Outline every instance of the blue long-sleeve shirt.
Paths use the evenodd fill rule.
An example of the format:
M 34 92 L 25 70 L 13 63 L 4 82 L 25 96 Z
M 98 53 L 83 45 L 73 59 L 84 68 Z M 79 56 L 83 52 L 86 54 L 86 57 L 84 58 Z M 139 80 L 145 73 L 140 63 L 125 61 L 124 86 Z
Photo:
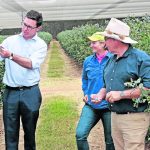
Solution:
M 92 107 L 96 109 L 103 109 L 108 108 L 108 102 L 106 100 L 102 100 L 101 103 L 97 104 L 92 103 L 91 100 L 90 95 L 93 94 L 97 94 L 101 88 L 102 88 L 104 83 L 103 82 L 103 71 L 106 64 L 109 59 L 112 55 L 113 54 L 108 53 L 107 54 L 100 63 L 99 61 L 98 63 L 97 57 L 96 59 L 96 54 L 91 55 L 86 58 L 83 64 L 82 77 L 82 89 L 84 93 L 84 95 L 88 95 L 88 101 L 87 103 Z

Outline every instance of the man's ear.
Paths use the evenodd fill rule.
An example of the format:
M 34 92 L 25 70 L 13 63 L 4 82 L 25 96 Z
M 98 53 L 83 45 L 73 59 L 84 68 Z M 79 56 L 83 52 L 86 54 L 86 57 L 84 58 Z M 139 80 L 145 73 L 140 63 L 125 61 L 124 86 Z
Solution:
M 37 28 L 37 32 L 42 30 L 42 26 L 40 26 Z
M 108 49 L 105 43 L 104 44 L 104 49 L 107 50 L 108 50 Z

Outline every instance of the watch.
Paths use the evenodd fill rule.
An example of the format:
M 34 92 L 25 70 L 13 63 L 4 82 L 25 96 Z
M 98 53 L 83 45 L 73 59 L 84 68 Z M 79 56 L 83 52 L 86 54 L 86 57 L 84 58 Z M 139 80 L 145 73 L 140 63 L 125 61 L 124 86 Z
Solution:
M 124 91 L 121 91 L 120 93 L 120 97 L 121 97 L 125 96 Z
M 14 59 L 13 58 L 13 53 L 11 53 L 11 55 L 9 57 L 10 60 Z

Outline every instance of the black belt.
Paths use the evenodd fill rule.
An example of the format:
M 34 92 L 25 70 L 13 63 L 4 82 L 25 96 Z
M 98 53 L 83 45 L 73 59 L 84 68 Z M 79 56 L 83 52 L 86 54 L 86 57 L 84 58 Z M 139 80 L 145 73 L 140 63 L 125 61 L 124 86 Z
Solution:
M 120 114 L 126 114 L 137 113 L 135 112 L 115 112 L 113 113 Z
M 29 89 L 33 87 L 38 86 L 38 84 L 35 85 L 31 86 L 25 86 L 15 87 L 11 87 L 6 85 L 6 89 L 13 90 L 17 90 L 15 91 L 19 90 L 17 91 Z

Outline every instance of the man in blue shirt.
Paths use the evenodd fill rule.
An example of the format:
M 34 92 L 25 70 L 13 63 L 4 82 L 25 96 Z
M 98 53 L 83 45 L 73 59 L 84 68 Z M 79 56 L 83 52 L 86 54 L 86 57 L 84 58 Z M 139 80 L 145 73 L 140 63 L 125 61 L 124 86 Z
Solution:
M 104 130 L 105 142 L 106 146 L 106 150 L 114 150 L 114 147 L 111 135 L 111 114 L 109 109 L 108 108 L 108 103 L 105 99 L 100 102 L 102 103 L 96 104 L 92 102 L 91 101 L 90 95 L 93 93 L 97 93 L 103 86 L 103 71 L 105 66 L 109 59 L 112 55 L 104 48 L 105 46 L 104 36 L 100 35 L 97 32 L 90 37 L 88 37 L 91 42 L 91 46 L 93 53 L 93 55 L 87 57 L 84 62 L 83 64 L 82 81 L 82 88 L 84 95 L 83 102 L 84 100 L 85 104 L 82 110 L 82 111 L 79 122 L 77 126 L 76 132 L 76 136 L 77 146 L 78 150 L 89 150 L 89 146 L 87 140 L 87 138 L 91 130 L 97 123 L 101 118 L 103 124 Z
M 100 33 L 105 36 L 106 40 L 106 46 L 110 52 L 114 53 L 114 55 L 109 61 L 104 71 L 104 86 L 97 95 L 91 95 L 93 103 L 97 103 L 101 102 L 104 97 L 109 103 L 109 107 L 112 112 L 111 120 L 112 130 L 112 135 L 115 147 L 116 150 L 145 150 L 145 139 L 150 123 L 150 113 L 144 111 L 149 106 L 147 102 L 139 104 L 138 108 L 134 107 L 132 99 L 135 98 L 139 98 L 141 94 L 141 89 L 138 87 L 129 89 L 125 84 L 126 82 L 134 81 L 141 78 L 145 90 L 150 89 L 150 56 L 143 51 L 139 50 L 140 49 L 133 48 L 131 44 L 136 44 L 137 42 L 133 40 L 129 37 L 130 29 L 128 25 L 121 21 L 113 17 L 108 24 L 104 32 Z M 95 101 L 95 99 L 96 98 L 99 100 Z
M 47 51 L 47 46 L 45 42 L 37 36 L 37 32 L 41 29 L 41 26 L 43 21 L 42 14 L 36 11 L 32 10 L 27 13 L 25 18 L 22 24 L 22 30 L 21 34 L 17 35 L 11 36 L 4 40 L 0 48 L 0 60 L 5 60 L 5 71 L 3 79 L 4 84 L 6 84 L 6 89 L 4 94 L 3 105 L 3 113 L 5 132 L 5 141 L 7 150 L 18 150 L 19 133 L 20 123 L 20 116 L 21 118 L 24 131 L 24 146 L 25 150 L 35 150 L 36 148 L 35 139 L 35 135 L 36 125 L 38 118 L 39 114 L 39 110 L 41 103 L 41 93 L 38 85 L 40 80 L 40 64 L 44 61 Z

